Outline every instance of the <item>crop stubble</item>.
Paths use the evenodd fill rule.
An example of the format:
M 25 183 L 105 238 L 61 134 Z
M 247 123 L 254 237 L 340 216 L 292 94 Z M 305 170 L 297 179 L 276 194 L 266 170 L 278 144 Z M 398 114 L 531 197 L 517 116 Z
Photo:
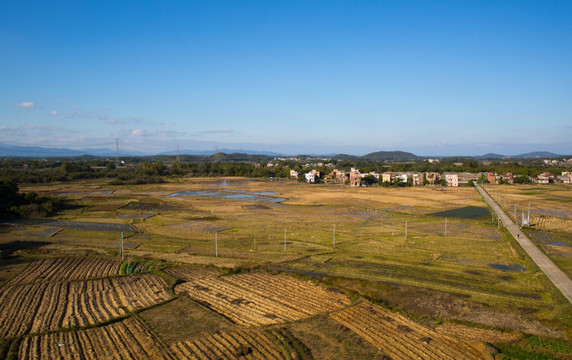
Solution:
M 423 327 L 402 316 L 387 311 L 376 305 L 366 303 L 362 303 L 342 310 L 331 313 L 330 317 L 359 335 L 394 359 L 482 359 L 485 355 L 472 346 Z
M 26 337 L 21 342 L 18 355 L 19 359 L 84 359 L 88 358 L 115 359 L 166 359 L 171 358 L 142 324 L 134 318 L 130 318 L 123 321 L 100 327 L 79 331 L 55 333 L 40 336 Z
M 290 321 L 299 320 L 323 312 L 338 310 L 350 304 L 350 300 L 344 295 L 329 291 L 316 285 L 284 276 L 280 276 L 264 274 L 243 274 L 205 279 L 197 279 L 181 284 L 174 289 L 177 294 L 184 294 L 230 319 L 237 324 L 246 326 L 267 325 Z
M 91 325 L 124 315 L 129 312 L 156 304 L 169 299 L 166 281 L 158 276 L 149 274 L 134 276 L 82 281 L 66 281 L 43 283 L 32 283 L 23 285 L 7 286 L 0 289 L 0 337 L 10 337 L 56 330 L 70 327 Z

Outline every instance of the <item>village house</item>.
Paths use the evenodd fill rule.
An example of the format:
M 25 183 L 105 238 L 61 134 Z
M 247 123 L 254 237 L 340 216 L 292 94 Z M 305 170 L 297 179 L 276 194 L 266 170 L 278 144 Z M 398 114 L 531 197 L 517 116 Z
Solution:
M 382 182 L 386 182 L 390 183 L 393 182 L 395 175 L 395 173 L 393 172 L 385 172 L 383 173 L 382 174 Z
M 512 173 L 508 173 L 506 174 L 501 176 L 501 179 L 506 183 L 510 184 L 514 184 L 514 177 Z
M 315 183 L 316 179 L 316 175 L 314 173 L 310 172 L 304 174 L 307 183 Z
M 561 175 L 560 177 L 559 175 L 557 179 L 562 183 L 565 184 L 572 184 L 572 175 Z
M 412 176 L 412 182 L 413 186 L 420 186 L 424 185 L 424 177 L 423 173 L 413 173 Z
M 539 184 L 548 184 L 554 182 L 554 177 L 551 173 L 547 172 L 545 172 L 541 174 L 536 178 L 533 178 L 533 181 Z
M 458 179 L 458 175 L 456 174 L 447 174 L 446 173 L 445 178 L 447 182 L 447 186 L 452 187 L 458 187 L 459 182 Z
M 354 168 L 351 168 L 351 171 L 349 177 L 350 186 L 361 186 L 361 182 L 362 178 L 361 174 L 359 170 Z
M 425 174 L 425 178 L 426 178 L 430 185 L 434 185 L 435 183 L 436 182 L 440 180 L 440 174 L 436 172 L 426 172 Z
M 478 180 L 481 174 L 479 173 L 474 173 L 465 172 L 457 174 L 458 178 L 458 184 L 461 185 L 468 185 L 471 180 L 475 182 Z
M 369 175 L 373 176 L 375 180 L 375 182 L 379 182 L 380 180 L 381 175 L 378 173 L 372 171 L 372 172 L 369 173 Z M 364 176 L 363 174 L 362 177 Z
M 408 179 L 408 174 L 406 173 L 401 173 L 397 175 L 394 178 L 403 183 L 407 183 Z
M 295 170 L 290 170 L 290 178 L 293 179 L 298 179 L 299 173 Z

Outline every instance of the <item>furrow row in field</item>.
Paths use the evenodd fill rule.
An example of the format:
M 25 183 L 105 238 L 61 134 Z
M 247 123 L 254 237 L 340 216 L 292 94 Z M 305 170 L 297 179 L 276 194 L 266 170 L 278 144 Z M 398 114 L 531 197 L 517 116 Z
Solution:
M 223 359 L 256 359 L 260 360 L 269 359 L 286 359 L 277 344 L 271 340 L 266 332 L 260 331 L 238 331 L 236 332 L 219 332 L 199 338 L 192 339 L 187 341 L 179 342 L 171 345 L 171 349 L 176 358 L 181 359 L 198 359 L 202 360 Z
M 22 359 L 83 359 L 87 358 L 120 359 L 128 358 L 137 359 L 166 359 L 171 357 L 158 344 L 157 340 L 136 320 L 132 318 L 103 327 L 74 332 L 58 333 L 24 338 L 21 343 L 18 356 Z
M 219 276 L 221 273 L 215 270 L 195 268 L 170 268 L 165 270 L 166 273 L 184 281 L 191 281 L 199 279 L 209 278 Z
M 255 325 L 274 324 L 280 322 L 305 318 L 307 314 L 234 285 L 217 279 L 210 279 L 208 280 L 199 280 L 182 284 L 174 290 L 178 293 L 184 293 L 193 299 L 208 303 L 214 310 L 226 316 L 238 324 L 245 325 Z
M 66 258 L 46 259 L 36 261 L 32 263 L 21 273 L 12 279 L 6 286 L 23 285 L 23 284 L 53 282 L 68 280 L 84 280 L 100 278 L 117 275 L 119 274 L 121 262 L 104 258 L 92 257 L 85 257 L 77 258 L 70 257 Z
M 165 280 L 158 276 L 149 274 L 150 275 L 134 276 L 111 279 L 115 281 L 115 289 L 119 294 L 120 299 L 123 299 L 123 303 L 129 311 L 139 308 L 146 307 L 166 300 L 171 297 L 167 291 L 168 284 Z
M 266 274 L 243 274 L 224 277 L 223 280 L 244 288 L 256 293 L 287 305 L 310 315 L 340 309 L 350 304 L 350 300 L 345 295 L 329 291 L 322 287 L 286 276 L 277 276 Z
M 203 289 L 199 290 L 194 287 L 193 284 L 186 283 L 177 287 L 174 291 L 178 294 L 184 294 L 215 311 L 223 315 L 239 325 L 247 326 L 260 325 L 267 325 L 276 323 L 276 320 L 262 316 L 259 311 L 255 312 L 251 310 L 239 307 L 231 303 L 228 298 L 222 299 L 214 294 L 210 293 Z
M 10 337 L 56 330 L 62 328 L 95 324 L 124 315 L 128 311 L 150 306 L 168 299 L 167 284 L 163 279 L 155 275 L 147 274 L 131 277 L 69 282 L 34 283 L 25 285 L 8 287 L 0 289 L 0 337 Z
M 352 330 L 393 358 L 398 359 L 407 359 L 411 358 L 424 359 L 482 359 L 482 354 L 469 345 L 441 335 L 429 329 L 423 327 L 399 315 L 384 310 L 377 306 L 363 303 L 353 307 L 332 313 L 330 317 Z
M 221 277 L 200 278 L 177 286 L 175 290 L 178 294 L 183 293 L 196 300 L 210 307 L 240 325 L 265 325 L 302 319 L 323 312 L 337 310 L 349 305 L 350 301 L 345 295 L 333 292 L 313 284 L 285 276 L 281 276 L 261 274 L 243 274 Z

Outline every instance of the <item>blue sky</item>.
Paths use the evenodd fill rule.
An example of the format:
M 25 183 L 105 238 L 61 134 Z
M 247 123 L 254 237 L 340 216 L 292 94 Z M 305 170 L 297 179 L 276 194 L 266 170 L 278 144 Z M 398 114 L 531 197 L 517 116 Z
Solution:
M 572 1 L 165 1 L 23 1 L 0 1 L 0 143 L 75 148 L 115 148 L 115 137 L 120 139 L 120 148 L 153 153 L 181 149 L 211 150 L 217 148 L 260 150 L 288 153 L 347 153 L 359 155 L 380 150 L 405 150 L 421 155 L 476 155 L 492 152 L 511 154 L 542 150 L 572 155 Z

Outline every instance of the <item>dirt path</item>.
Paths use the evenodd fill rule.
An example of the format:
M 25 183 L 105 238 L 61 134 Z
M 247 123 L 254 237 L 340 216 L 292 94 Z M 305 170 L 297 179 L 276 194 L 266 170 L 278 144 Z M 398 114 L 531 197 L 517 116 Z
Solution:
M 531 240 L 527 238 L 525 234 L 521 231 L 518 225 L 516 225 L 480 186 L 476 184 L 476 188 L 487 203 L 495 212 L 500 218 L 503 224 L 526 252 L 539 267 L 570 302 L 572 304 L 572 282 L 568 276 L 563 272 L 545 255 L 535 246 Z

